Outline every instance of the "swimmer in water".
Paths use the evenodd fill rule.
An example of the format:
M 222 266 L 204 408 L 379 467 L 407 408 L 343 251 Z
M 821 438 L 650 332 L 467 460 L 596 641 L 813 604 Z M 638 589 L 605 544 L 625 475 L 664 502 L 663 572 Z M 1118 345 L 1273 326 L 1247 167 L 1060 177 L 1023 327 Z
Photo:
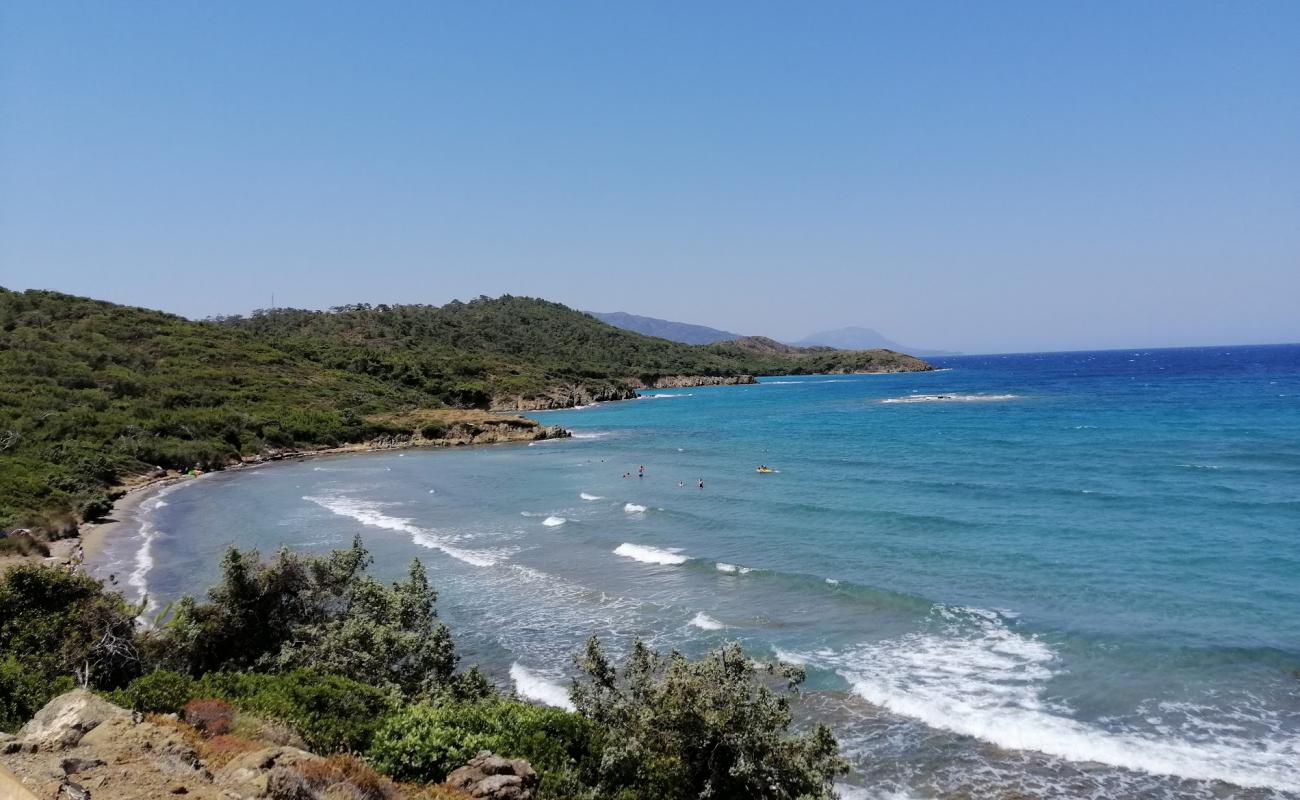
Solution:
M 704 487 L 704 482 L 702 478 L 698 478 L 698 487 L 701 489 L 705 488 Z

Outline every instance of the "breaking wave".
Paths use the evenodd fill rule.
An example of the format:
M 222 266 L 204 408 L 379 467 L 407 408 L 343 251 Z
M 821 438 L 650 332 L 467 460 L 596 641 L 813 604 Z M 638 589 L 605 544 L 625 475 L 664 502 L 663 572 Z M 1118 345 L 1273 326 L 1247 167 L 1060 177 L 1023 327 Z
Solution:
M 381 511 L 378 503 L 351 498 L 324 496 L 304 496 L 303 499 L 316 504 L 335 514 L 353 519 L 368 526 L 405 533 L 418 545 L 431 549 L 436 549 L 451 557 L 476 567 L 489 567 L 499 563 L 508 556 L 504 552 L 496 551 L 470 550 L 458 547 L 433 532 L 414 525 L 410 519 L 388 516 Z
M 1134 730 L 1107 730 L 1070 717 L 1070 708 L 1046 698 L 1046 683 L 1055 673 L 1056 653 L 1041 639 L 1019 635 L 1008 627 L 999 614 L 981 609 L 935 606 L 925 630 L 884 641 L 865 643 L 846 652 L 778 653 L 779 657 L 834 669 L 847 680 L 856 694 L 876 705 L 934 728 L 974 737 L 1007 749 L 1035 751 L 1077 762 L 1096 762 L 1147 773 L 1289 791 L 1300 791 L 1300 774 L 1293 768 L 1300 751 L 1300 740 L 1262 741 L 1229 736 L 1194 741 L 1165 733 L 1158 736 Z
M 568 521 L 566 518 L 558 516 L 549 516 L 541 523 L 545 526 L 550 527 L 556 527 L 564 524 Z
M 617 555 L 644 563 L 663 565 L 679 565 L 689 561 L 689 556 L 681 555 L 678 548 L 664 549 L 628 543 L 623 543 L 613 551 Z
M 647 508 L 646 506 L 629 502 L 625 504 L 624 511 L 629 514 L 641 514 L 646 512 Z
M 689 624 L 698 628 L 711 631 L 724 629 L 724 624 L 713 618 L 703 612 L 699 612 L 691 619 Z
M 594 501 L 603 499 L 602 496 L 599 496 L 583 492 L 579 496 L 581 500 L 587 501 Z
M 545 705 L 570 711 L 576 710 L 569 698 L 568 690 L 559 684 L 542 677 L 515 661 L 510 667 L 509 674 L 519 696 Z

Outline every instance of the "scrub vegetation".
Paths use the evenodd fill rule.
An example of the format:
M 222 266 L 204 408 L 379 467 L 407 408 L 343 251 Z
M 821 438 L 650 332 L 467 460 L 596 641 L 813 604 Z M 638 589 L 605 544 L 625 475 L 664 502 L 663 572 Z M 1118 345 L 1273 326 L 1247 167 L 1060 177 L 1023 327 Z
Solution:
M 186 597 L 167 609 L 148 628 L 136 624 L 139 610 L 87 576 L 44 565 L 14 565 L 0 579 L 0 731 L 14 731 L 48 700 L 78 683 L 101 692 L 120 705 L 148 714 L 175 713 L 205 736 L 239 750 L 240 713 L 285 726 L 318 754 L 348 754 L 393 779 L 423 784 L 439 782 L 481 749 L 530 761 L 541 777 L 541 798 L 647 800 L 711 797 L 815 800 L 833 796 L 832 782 L 845 768 L 832 735 L 822 725 L 804 733 L 792 731 L 789 703 L 804 675 L 796 666 L 754 663 L 734 644 L 691 661 L 678 653 L 659 654 L 638 643 L 619 668 L 594 637 L 575 661 L 578 675 L 570 691 L 575 711 L 537 707 L 500 691 L 478 668 L 461 669 L 449 631 L 436 618 L 436 594 L 416 560 L 405 579 L 387 585 L 367 575 L 370 558 L 358 539 L 351 548 L 313 557 L 280 550 L 268 560 L 231 548 L 222 560 L 222 577 L 203 599 Z

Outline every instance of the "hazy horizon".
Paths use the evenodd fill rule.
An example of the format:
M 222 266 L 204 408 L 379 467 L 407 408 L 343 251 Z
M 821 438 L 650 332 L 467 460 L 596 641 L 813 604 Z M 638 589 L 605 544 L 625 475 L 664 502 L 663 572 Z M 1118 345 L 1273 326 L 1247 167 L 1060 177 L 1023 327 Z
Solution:
M 822 330 L 862 325 L 912 348 L 986 353 L 1300 342 L 1300 102 L 1300 49 L 1293 47 L 1300 6 L 1285 2 L 971 6 L 949 3 L 795 6 L 392 4 L 362 9 L 304 4 L 116 5 L 7 2 L 0 14 L 0 286 L 46 288 L 202 318 L 276 305 L 315 308 L 351 303 L 437 303 L 503 293 L 544 297 L 582 310 L 619 311 L 793 341 Z

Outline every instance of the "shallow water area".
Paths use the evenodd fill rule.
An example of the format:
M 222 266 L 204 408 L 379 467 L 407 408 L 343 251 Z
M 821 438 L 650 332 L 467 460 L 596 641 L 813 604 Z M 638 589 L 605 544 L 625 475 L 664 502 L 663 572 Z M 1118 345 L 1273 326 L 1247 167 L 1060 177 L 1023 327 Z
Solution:
M 226 545 L 323 551 L 362 535 L 382 576 L 399 578 L 413 556 L 425 562 L 462 653 L 539 702 L 562 703 L 570 656 L 592 632 L 621 649 L 635 637 L 694 653 L 737 639 L 752 653 L 800 661 L 810 672 L 800 716 L 833 723 L 856 768 L 846 781 L 876 796 L 1183 797 L 1300 798 L 1300 471 L 1300 346 L 963 357 L 935 360 L 946 370 L 919 374 L 784 378 L 536 415 L 575 430 L 576 438 L 525 446 L 373 453 L 313 459 L 203 477 L 144 503 L 138 529 L 109 540 L 94 568 L 132 594 L 147 589 L 153 609 L 211 582 Z

